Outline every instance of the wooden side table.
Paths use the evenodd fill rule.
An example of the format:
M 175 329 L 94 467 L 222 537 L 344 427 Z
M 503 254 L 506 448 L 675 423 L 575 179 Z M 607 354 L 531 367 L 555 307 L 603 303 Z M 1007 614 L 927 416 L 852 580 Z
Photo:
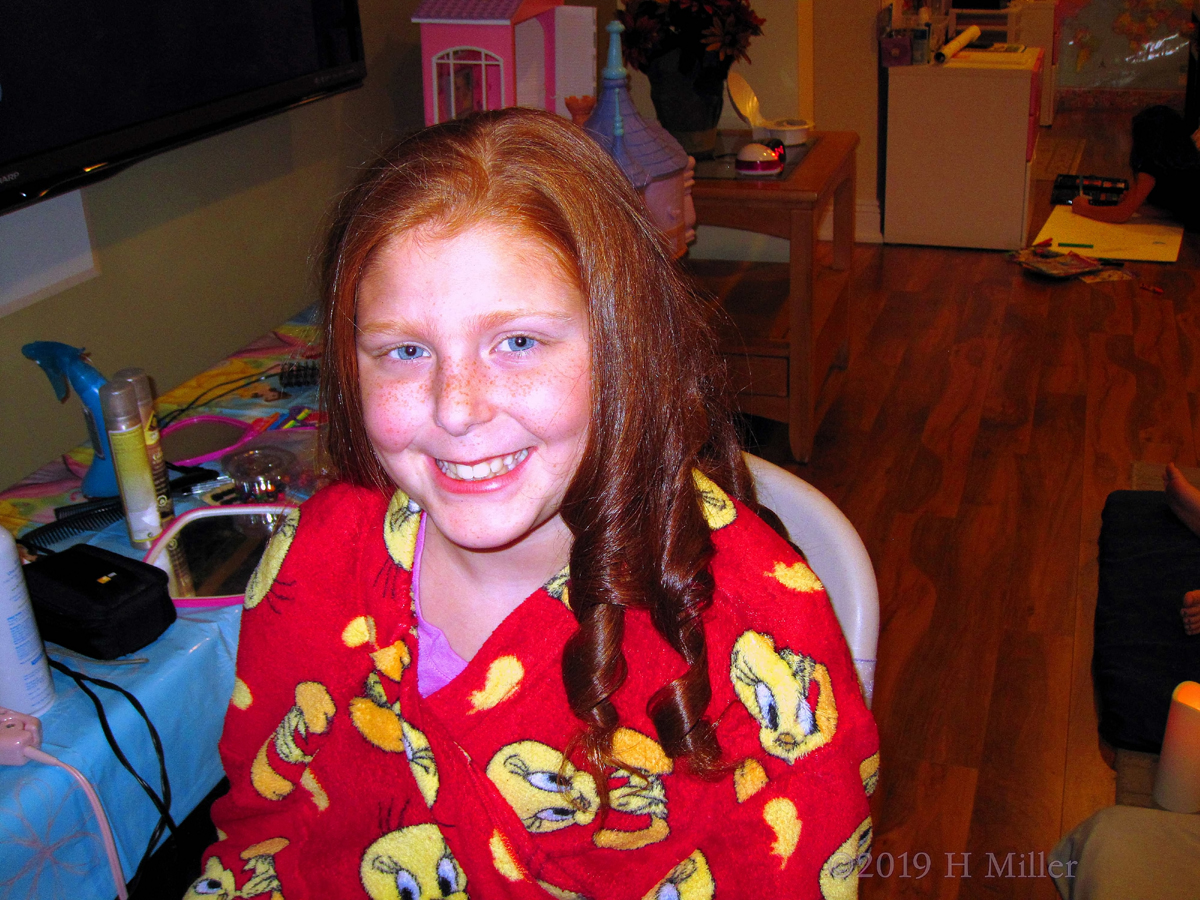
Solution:
M 739 333 L 723 335 L 722 346 L 741 408 L 748 413 L 788 423 L 790 451 L 798 461 L 808 461 L 817 424 L 817 396 L 830 370 L 845 361 L 848 337 L 849 282 L 855 230 L 855 152 L 859 139 L 854 132 L 816 132 L 816 142 L 799 166 L 784 180 L 726 180 L 697 178 L 693 190 L 698 223 L 746 230 L 784 238 L 790 241 L 790 260 L 786 266 L 691 259 L 686 265 L 707 292 L 715 295 Z M 831 266 L 817 268 L 817 234 L 822 214 L 833 203 L 833 241 Z

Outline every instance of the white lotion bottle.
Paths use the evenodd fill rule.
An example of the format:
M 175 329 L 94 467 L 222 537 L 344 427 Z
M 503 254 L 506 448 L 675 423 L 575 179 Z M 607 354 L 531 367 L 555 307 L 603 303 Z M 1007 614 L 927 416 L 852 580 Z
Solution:
M 39 635 L 14 538 L 5 527 L 0 526 L 0 707 L 28 715 L 40 716 L 54 704 L 55 694 L 43 643 Z

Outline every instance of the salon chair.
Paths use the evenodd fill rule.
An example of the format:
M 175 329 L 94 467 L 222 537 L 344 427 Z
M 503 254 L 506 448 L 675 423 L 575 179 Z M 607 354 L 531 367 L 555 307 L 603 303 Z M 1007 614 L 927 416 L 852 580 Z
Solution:
M 753 455 L 744 454 L 755 484 L 759 501 L 777 514 L 787 529 L 791 539 L 804 553 L 810 566 L 824 585 L 851 651 L 867 705 L 872 703 L 879 625 L 879 600 L 875 573 L 867 551 L 855 528 L 841 511 L 821 492 L 796 475 Z

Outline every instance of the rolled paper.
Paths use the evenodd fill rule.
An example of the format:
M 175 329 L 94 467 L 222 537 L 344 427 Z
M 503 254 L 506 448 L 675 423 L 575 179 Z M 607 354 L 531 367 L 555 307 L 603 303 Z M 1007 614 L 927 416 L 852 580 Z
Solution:
M 1152 796 L 1158 804 L 1168 810 L 1181 813 L 1194 813 L 1200 810 L 1200 684 L 1185 680 L 1174 689 Z
M 960 33 L 957 37 L 943 45 L 934 55 L 935 63 L 944 63 L 969 44 L 981 36 L 981 31 L 978 26 L 972 25 Z

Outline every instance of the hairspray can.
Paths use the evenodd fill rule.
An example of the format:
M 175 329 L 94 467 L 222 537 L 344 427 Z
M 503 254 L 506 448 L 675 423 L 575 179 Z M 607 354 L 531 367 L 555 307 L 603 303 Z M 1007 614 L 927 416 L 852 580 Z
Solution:
M 100 388 L 100 396 L 105 424 L 113 454 L 114 466 L 131 542 L 137 547 L 147 549 L 162 530 L 156 492 L 134 385 L 127 381 L 108 382 Z
M 43 644 L 38 632 L 14 539 L 7 529 L 0 527 L 0 706 L 27 715 L 40 716 L 54 703 L 55 695 Z
M 156 492 L 156 499 L 161 520 L 165 522 L 173 518 L 175 514 L 166 463 L 161 444 L 159 428 L 150 381 L 143 369 L 131 367 L 119 370 L 112 376 L 111 381 L 128 381 L 134 385 L 144 436 L 145 444 Z

